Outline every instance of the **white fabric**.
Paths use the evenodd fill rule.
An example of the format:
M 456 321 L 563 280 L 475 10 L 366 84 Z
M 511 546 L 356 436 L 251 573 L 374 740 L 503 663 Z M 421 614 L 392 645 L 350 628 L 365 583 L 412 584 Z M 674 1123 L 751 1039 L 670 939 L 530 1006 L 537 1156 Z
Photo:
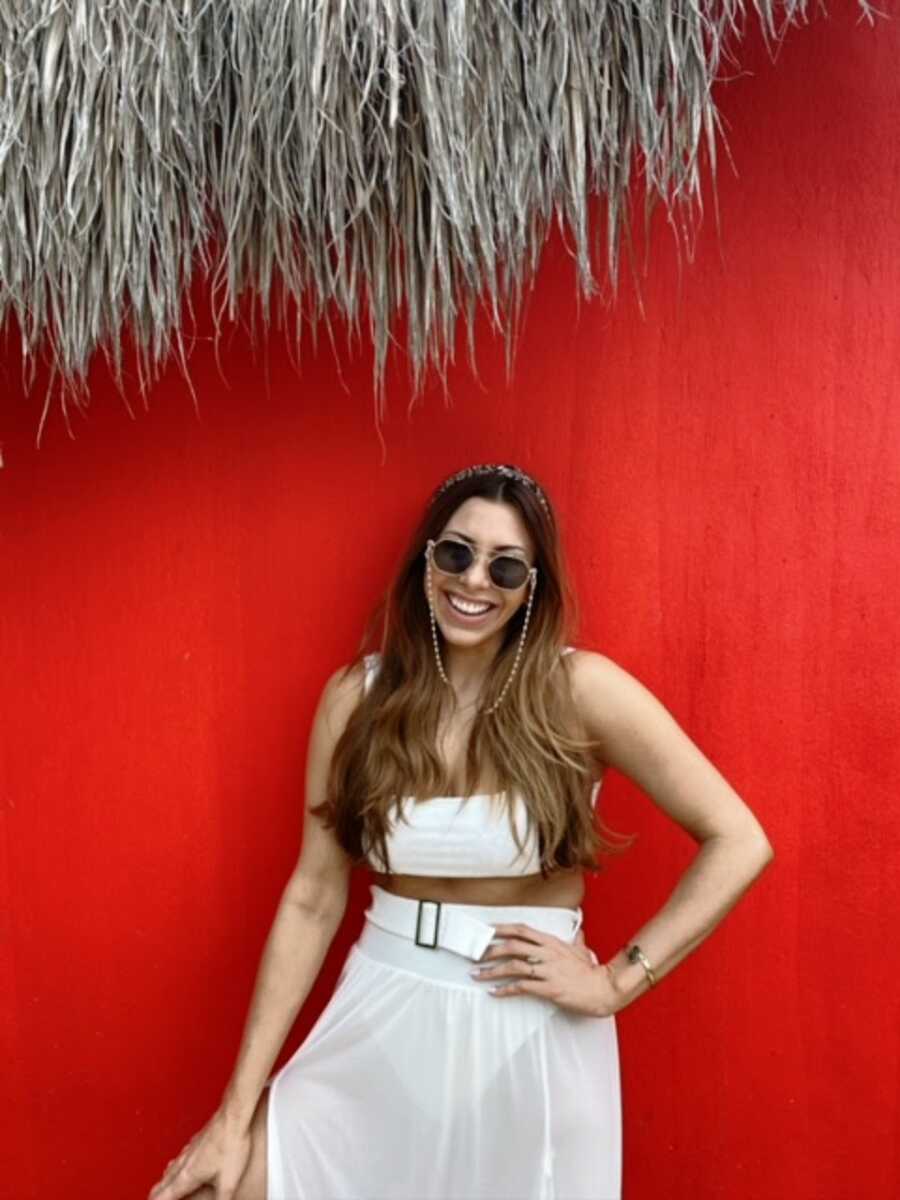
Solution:
M 469 976 L 481 939 L 472 937 L 466 954 L 440 945 L 430 948 L 376 924 L 372 917 L 401 922 L 414 931 L 421 904 L 374 887 L 362 932 L 350 950 L 333 995 L 302 1045 L 269 1082 L 267 1200 L 621 1200 L 621 1115 L 616 1018 L 575 1014 L 535 995 L 491 996 L 486 982 Z M 452 916 L 470 920 L 470 929 L 517 921 L 569 941 L 581 926 L 582 910 L 547 906 L 486 906 L 441 904 L 440 926 Z M 433 939 L 435 905 L 421 905 L 420 941 Z
M 371 904 L 365 915 L 368 919 L 382 928 L 414 940 L 418 945 L 443 947 L 475 960 L 480 959 L 494 936 L 494 925 L 472 914 L 468 905 L 456 903 L 424 900 L 411 906 L 406 898 L 373 885 Z M 567 941 L 572 941 L 581 927 L 583 913 L 579 910 L 555 907 L 546 920 L 557 924 L 556 932 Z
M 514 876 L 540 873 L 540 857 L 536 834 L 528 831 L 528 814 L 521 796 L 516 796 L 514 817 L 524 853 L 520 852 L 509 826 L 509 818 L 504 798 L 476 793 L 467 799 L 460 797 L 435 797 L 423 800 L 407 797 L 402 802 L 399 817 L 389 818 L 387 841 L 391 869 L 398 874 L 449 877 L 453 876 L 472 877 Z M 386 871 L 376 846 L 366 843 L 368 864 L 377 871 Z

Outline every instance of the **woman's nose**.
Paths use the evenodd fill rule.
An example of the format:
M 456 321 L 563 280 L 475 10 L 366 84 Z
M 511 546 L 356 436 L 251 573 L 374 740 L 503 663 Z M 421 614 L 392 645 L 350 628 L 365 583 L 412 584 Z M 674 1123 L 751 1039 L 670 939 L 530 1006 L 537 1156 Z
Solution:
M 474 591 L 491 586 L 491 582 L 488 565 L 482 559 L 476 559 L 472 563 L 463 576 L 463 580 L 470 589 Z

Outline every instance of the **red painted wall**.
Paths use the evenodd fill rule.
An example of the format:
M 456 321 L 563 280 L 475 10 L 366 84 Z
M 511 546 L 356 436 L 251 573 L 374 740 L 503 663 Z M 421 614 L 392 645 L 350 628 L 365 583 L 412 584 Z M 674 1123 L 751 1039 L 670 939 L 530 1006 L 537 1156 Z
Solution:
M 721 247 L 709 213 L 694 260 L 679 276 L 671 237 L 658 214 L 641 317 L 627 279 L 616 309 L 575 303 L 573 267 L 558 236 L 549 245 L 525 328 L 515 382 L 505 386 L 502 343 L 481 328 L 481 384 L 468 376 L 462 336 L 450 410 L 436 384 L 410 414 L 403 365 L 390 374 L 386 463 L 372 428 L 369 350 L 346 353 L 340 381 L 327 343 L 304 343 L 300 378 L 278 334 L 255 359 L 241 329 L 222 350 L 226 384 L 204 340 L 191 358 L 201 417 L 174 368 L 132 422 L 98 365 L 91 407 L 70 438 L 56 411 L 34 449 L 43 396 L 22 397 L 14 344 L 5 349 L 0 492 L 3 1029 L 7 1099 L 1 1125 L 4 1197 L 141 1197 L 215 1105 L 231 1069 L 262 943 L 299 845 L 305 741 L 323 680 L 349 654 L 419 507 L 438 478 L 469 461 L 517 460 L 545 480 L 560 509 L 585 616 L 582 643 L 603 650 L 650 686 L 759 815 L 776 848 L 776 862 L 710 940 L 619 1017 L 625 1101 L 625 1200 L 851 1199 L 898 1195 L 898 955 L 900 436 L 899 382 L 900 24 L 860 25 L 849 2 L 791 35 L 773 67 L 755 36 L 744 49 L 745 74 L 718 91 L 740 179 L 720 168 Z M 588 941 L 607 957 L 664 902 L 695 848 L 625 777 L 611 775 L 604 790 L 606 820 L 641 837 L 586 896 Z M 357 876 L 346 922 L 279 1063 L 319 1015 L 362 920 L 368 879 Z

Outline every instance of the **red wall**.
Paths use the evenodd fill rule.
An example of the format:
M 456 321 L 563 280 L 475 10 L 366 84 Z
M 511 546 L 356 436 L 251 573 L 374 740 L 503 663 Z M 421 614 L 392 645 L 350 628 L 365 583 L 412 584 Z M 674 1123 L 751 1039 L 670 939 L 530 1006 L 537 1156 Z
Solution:
M 386 463 L 373 430 L 369 350 L 346 353 L 342 386 L 325 336 L 315 357 L 307 339 L 298 378 L 279 335 L 255 359 L 242 329 L 223 348 L 224 384 L 206 340 L 192 354 L 201 418 L 175 368 L 131 421 L 98 364 L 88 418 L 50 416 L 39 451 L 33 446 L 43 399 L 17 391 L 20 363 L 11 341 L 4 355 L 0 486 L 2 919 L 6 938 L 1 1026 L 13 1061 L 2 1138 L 4 1197 L 140 1197 L 212 1110 L 232 1065 L 260 951 L 299 841 L 305 744 L 324 678 L 354 651 L 363 620 L 432 485 L 468 461 L 517 460 L 545 480 L 561 511 L 585 616 L 582 643 L 601 650 L 646 681 L 759 815 L 778 853 L 775 864 L 703 947 L 619 1017 L 625 1101 L 625 1200 L 852 1199 L 898 1195 L 898 900 L 900 449 L 899 379 L 900 23 L 859 24 L 850 2 L 791 35 L 774 67 L 754 37 L 743 52 L 747 74 L 718 90 L 740 178 L 720 168 L 721 247 L 708 208 L 695 262 L 679 276 L 672 241 L 658 213 L 641 317 L 627 278 L 615 310 L 575 302 L 574 269 L 558 236 L 550 243 L 529 312 L 513 387 L 505 386 L 502 343 L 481 327 L 481 385 L 468 375 L 462 335 L 449 410 L 436 384 L 410 414 L 404 367 L 389 375 Z M 611 775 L 603 794 L 608 822 L 641 838 L 587 893 L 587 938 L 606 957 L 664 902 L 695 848 L 626 778 Z M 362 918 L 368 879 L 358 874 L 346 922 L 279 1063 L 319 1015 Z

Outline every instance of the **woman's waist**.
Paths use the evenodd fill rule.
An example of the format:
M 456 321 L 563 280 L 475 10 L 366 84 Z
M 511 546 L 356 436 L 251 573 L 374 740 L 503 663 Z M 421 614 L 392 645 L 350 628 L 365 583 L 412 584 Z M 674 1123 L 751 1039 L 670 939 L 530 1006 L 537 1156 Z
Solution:
M 401 897 L 373 884 L 371 899 L 357 947 L 366 956 L 426 977 L 473 986 L 467 972 L 481 959 L 488 946 L 508 935 L 496 933 L 496 925 L 516 924 L 572 942 L 583 924 L 582 908 L 542 905 L 480 905 Z
M 433 900 L 449 903 L 481 906 L 552 907 L 576 909 L 581 905 L 584 894 L 583 872 L 578 868 L 572 870 L 557 870 L 545 878 L 539 874 L 510 877 L 448 877 L 371 873 L 373 884 L 392 894 L 415 900 Z

